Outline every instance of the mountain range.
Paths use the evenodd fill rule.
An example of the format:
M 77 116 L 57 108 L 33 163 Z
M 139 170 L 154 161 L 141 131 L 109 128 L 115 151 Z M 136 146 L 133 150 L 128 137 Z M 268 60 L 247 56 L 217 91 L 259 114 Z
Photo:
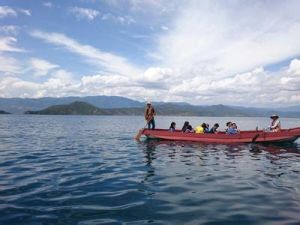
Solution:
M 0 98 L 0 109 L 15 114 L 22 114 L 26 111 L 32 111 L 41 110 L 54 105 L 58 105 L 69 104 L 73 102 L 79 101 L 89 103 L 99 108 L 122 108 L 139 107 L 143 107 L 144 104 L 141 102 L 122 97 L 116 96 L 88 96 L 84 97 L 67 97 L 55 98 L 51 97 L 37 98 Z
M 260 117 L 270 116 L 271 114 L 278 113 L 284 117 L 300 117 L 300 112 L 294 111 L 281 111 L 273 109 L 252 108 L 229 106 L 222 105 L 202 106 L 196 106 L 185 103 L 154 103 L 156 111 L 158 115 L 190 116 L 214 116 L 218 117 L 223 116 L 236 116 L 234 117 L 242 116 L 249 117 L 262 116 Z M 41 110 L 32 110 L 26 111 L 26 114 L 33 114 L 56 115 L 143 115 L 144 111 L 144 103 L 140 103 L 139 107 L 108 108 L 100 108 L 92 104 L 86 102 L 80 101 L 76 101 L 69 104 L 63 104 L 50 106 Z

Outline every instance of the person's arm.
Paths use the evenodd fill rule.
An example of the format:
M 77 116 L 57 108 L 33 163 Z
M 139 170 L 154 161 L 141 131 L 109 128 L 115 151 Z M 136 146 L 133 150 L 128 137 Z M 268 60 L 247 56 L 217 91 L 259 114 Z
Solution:
M 148 120 L 148 109 L 146 109 L 144 114 L 145 120 Z
M 279 124 L 279 120 L 276 120 L 273 126 L 269 127 L 272 129 L 275 129 L 278 125 Z

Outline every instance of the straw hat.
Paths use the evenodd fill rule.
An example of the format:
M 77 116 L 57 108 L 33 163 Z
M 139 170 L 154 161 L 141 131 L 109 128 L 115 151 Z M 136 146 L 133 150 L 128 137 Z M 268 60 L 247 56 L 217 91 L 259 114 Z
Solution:
M 276 114 L 274 114 L 270 116 L 271 119 L 275 118 L 279 118 L 280 117 Z

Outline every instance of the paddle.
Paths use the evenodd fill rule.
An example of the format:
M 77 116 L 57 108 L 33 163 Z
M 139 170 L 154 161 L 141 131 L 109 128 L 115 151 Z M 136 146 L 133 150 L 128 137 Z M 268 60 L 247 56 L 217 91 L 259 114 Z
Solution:
M 141 128 L 135 137 L 136 140 L 139 141 L 144 129 L 145 129 L 149 122 L 153 117 L 153 116 L 149 119 L 148 119 L 146 124 L 142 130 Z
M 140 129 L 135 137 L 136 140 L 139 141 L 144 129 L 145 129 L 148 124 L 148 122 L 144 127 L 143 129 Z
M 252 143 L 254 143 L 259 136 L 259 134 L 256 134 L 252 139 Z

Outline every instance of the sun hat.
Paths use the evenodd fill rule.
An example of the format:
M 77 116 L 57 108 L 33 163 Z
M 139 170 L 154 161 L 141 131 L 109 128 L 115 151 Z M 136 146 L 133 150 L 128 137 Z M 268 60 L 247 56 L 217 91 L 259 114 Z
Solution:
M 151 105 L 151 102 L 149 101 L 147 101 L 147 105 Z
M 269 117 L 271 118 L 278 118 L 280 117 L 276 114 L 274 114 Z

